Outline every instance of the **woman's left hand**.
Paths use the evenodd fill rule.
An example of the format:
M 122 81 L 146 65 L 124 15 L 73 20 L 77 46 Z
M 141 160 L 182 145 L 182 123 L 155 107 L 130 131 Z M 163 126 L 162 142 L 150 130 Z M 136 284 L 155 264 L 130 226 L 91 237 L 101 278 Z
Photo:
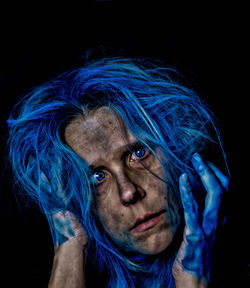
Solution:
M 179 186 L 182 203 L 184 210 L 185 226 L 183 240 L 177 255 L 173 268 L 173 274 L 177 288 L 206 288 L 209 282 L 212 263 L 212 251 L 214 244 L 216 231 L 218 224 L 218 217 L 222 196 L 224 191 L 228 191 L 229 179 L 213 164 L 208 162 L 204 162 L 198 153 L 195 153 L 192 159 L 193 166 L 200 177 L 201 181 L 207 192 L 205 202 L 205 206 L 202 217 L 202 223 L 199 222 L 198 207 L 193 197 L 190 183 L 187 174 L 181 174 L 179 181 Z

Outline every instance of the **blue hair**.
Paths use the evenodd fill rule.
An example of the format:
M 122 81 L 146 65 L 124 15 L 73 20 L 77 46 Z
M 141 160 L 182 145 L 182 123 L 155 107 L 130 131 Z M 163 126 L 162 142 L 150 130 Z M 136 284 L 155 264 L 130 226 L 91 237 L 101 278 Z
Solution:
M 38 204 L 47 217 L 53 234 L 53 225 L 50 219 L 51 214 L 61 210 L 68 210 L 75 214 L 78 219 L 83 225 L 89 236 L 86 260 L 93 269 L 98 272 L 106 271 L 109 276 L 109 287 L 134 287 L 138 286 L 136 275 L 141 275 L 145 287 L 174 287 L 171 269 L 175 254 L 168 251 L 150 261 L 146 256 L 140 255 L 129 256 L 124 254 L 109 238 L 104 229 L 99 222 L 95 208 L 95 187 L 91 180 L 91 170 L 85 161 L 70 149 L 64 139 L 64 128 L 76 117 L 102 106 L 108 106 L 123 119 L 133 135 L 153 151 L 155 147 L 159 147 L 163 156 L 162 165 L 166 172 L 172 200 L 167 202 L 169 218 L 176 232 L 181 222 L 181 203 L 178 188 L 178 178 L 184 171 L 188 173 L 194 185 L 198 183 L 190 161 L 192 154 L 198 152 L 217 151 L 225 161 L 225 156 L 220 136 L 212 112 L 193 90 L 182 85 L 176 78 L 177 72 L 173 69 L 164 67 L 161 63 L 147 59 L 132 59 L 113 57 L 87 63 L 84 67 L 79 67 L 65 73 L 30 91 L 14 108 L 7 122 L 9 126 L 9 135 L 8 139 L 9 157 L 17 184 L 21 184 L 26 194 Z M 199 190 L 195 196 L 197 201 L 201 202 L 203 198 Z

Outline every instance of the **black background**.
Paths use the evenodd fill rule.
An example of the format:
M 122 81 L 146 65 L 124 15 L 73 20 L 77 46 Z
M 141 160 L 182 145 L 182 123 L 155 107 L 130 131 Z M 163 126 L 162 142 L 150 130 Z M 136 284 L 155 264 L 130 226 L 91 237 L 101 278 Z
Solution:
M 246 25 L 244 13 L 245 7 L 209 5 L 188 5 L 176 0 L 174 5 L 164 1 L 85 1 L 84 5 L 75 6 L 61 3 L 56 7 L 47 6 L 43 3 L 25 7 L 22 3 L 19 8 L 12 3 L 1 10 L 1 91 L 0 98 L 1 108 L 0 112 L 1 122 L 1 169 L 4 165 L 6 128 L 5 122 L 14 103 L 31 88 L 81 63 L 84 52 L 97 47 L 106 47 L 125 56 L 157 58 L 174 67 L 185 75 L 192 87 L 206 99 L 218 118 L 232 175 L 232 190 L 229 194 L 229 222 L 221 256 L 221 261 L 217 266 L 218 279 L 220 274 L 241 284 L 240 280 L 247 272 L 247 256 L 248 251 L 247 198 L 248 190 L 246 168 L 248 138 L 246 124 L 248 91 L 243 87 L 248 71 L 246 60 Z M 16 202 L 10 183 L 11 174 L 7 171 L 3 174 L 1 184 L 1 227 L 2 251 L 1 280 L 9 284 L 5 287 L 14 287 L 14 283 L 26 287 L 46 287 L 52 263 L 53 245 L 47 223 L 34 204 L 26 208 L 22 201 Z M 222 270 L 226 262 L 226 268 Z

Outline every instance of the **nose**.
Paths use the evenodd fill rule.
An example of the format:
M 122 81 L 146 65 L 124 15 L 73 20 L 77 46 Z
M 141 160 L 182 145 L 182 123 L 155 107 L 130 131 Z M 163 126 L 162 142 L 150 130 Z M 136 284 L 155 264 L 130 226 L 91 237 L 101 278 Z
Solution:
M 119 194 L 121 202 L 124 205 L 134 204 L 135 203 L 140 199 L 144 198 L 145 194 L 144 190 L 142 190 L 142 188 L 137 186 L 135 183 L 133 183 L 129 177 L 123 174 L 124 175 L 120 175 L 117 180 L 119 190 Z

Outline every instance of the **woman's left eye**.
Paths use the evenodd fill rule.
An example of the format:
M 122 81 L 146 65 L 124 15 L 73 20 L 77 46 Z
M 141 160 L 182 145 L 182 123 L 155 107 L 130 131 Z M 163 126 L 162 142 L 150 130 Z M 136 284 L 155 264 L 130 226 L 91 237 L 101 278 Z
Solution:
M 139 159 L 144 157 L 146 153 L 146 148 L 142 147 L 141 148 L 135 149 L 132 154 L 132 159 L 134 160 Z

